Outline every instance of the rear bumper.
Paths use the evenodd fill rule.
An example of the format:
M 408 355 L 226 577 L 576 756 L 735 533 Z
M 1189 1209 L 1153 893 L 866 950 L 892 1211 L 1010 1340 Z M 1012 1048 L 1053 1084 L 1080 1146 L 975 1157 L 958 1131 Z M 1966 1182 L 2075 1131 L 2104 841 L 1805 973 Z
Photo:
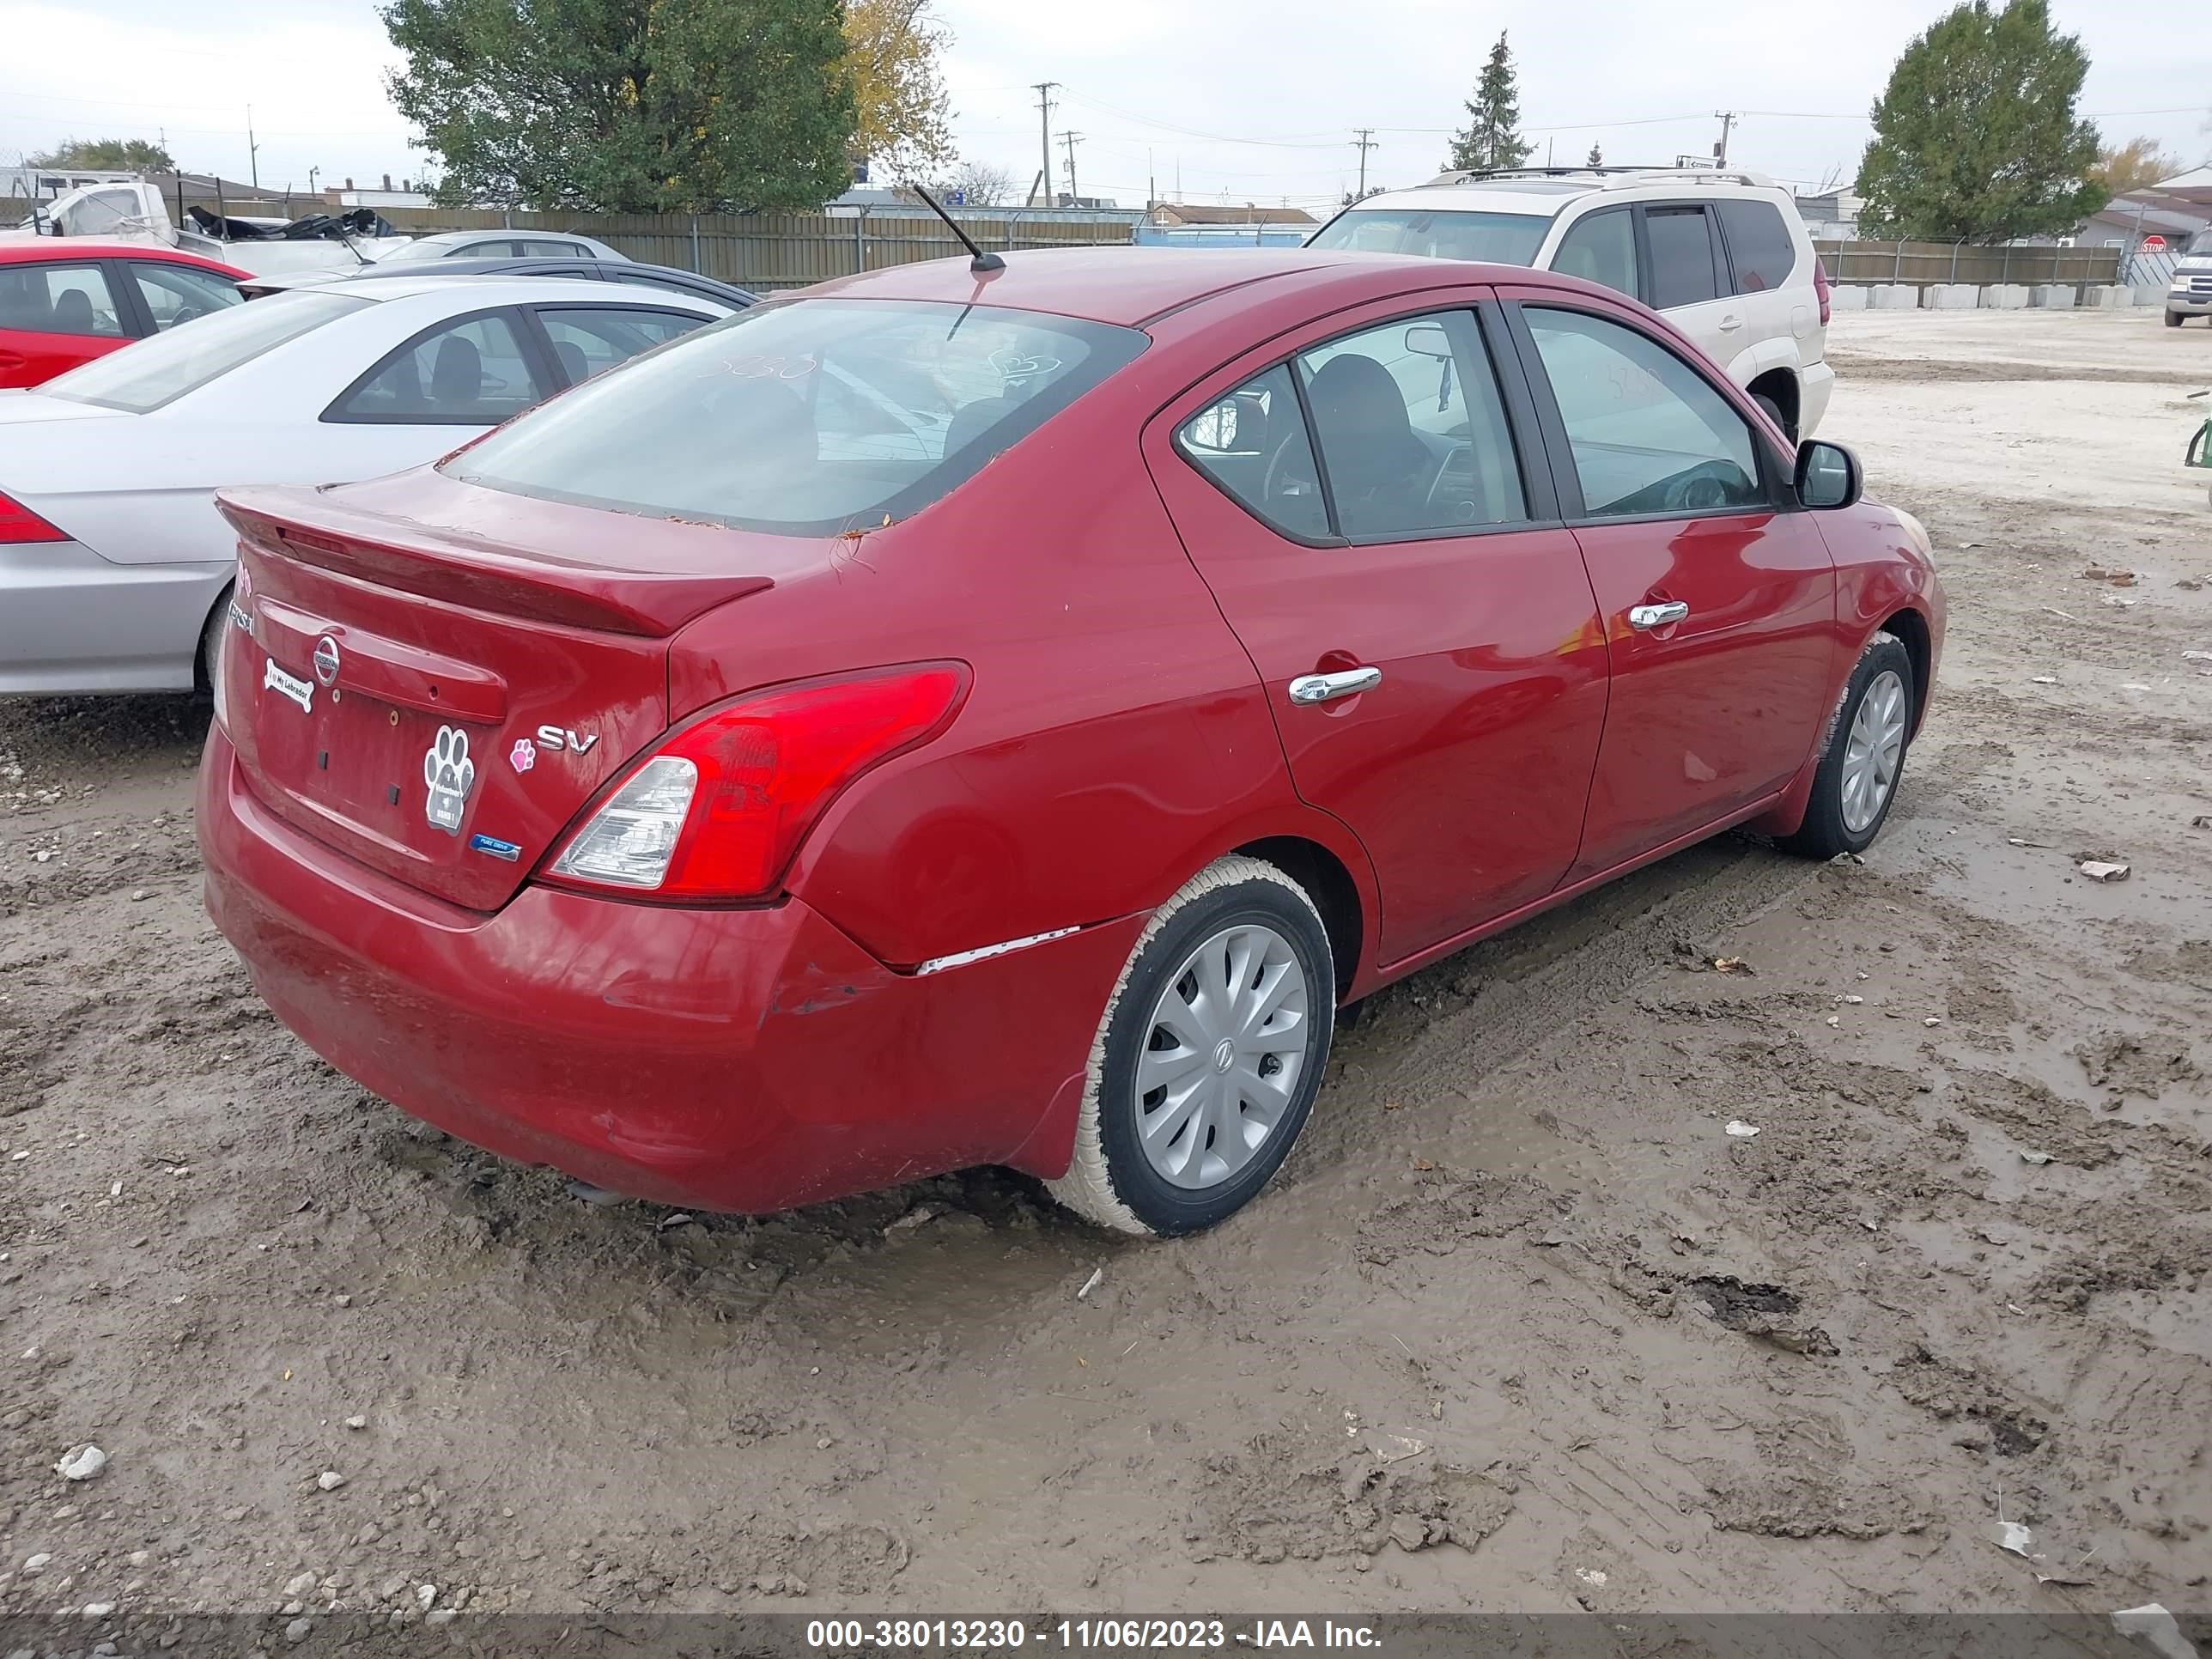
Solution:
M 1801 440 L 1814 435 L 1823 419 L 1831 399 L 1835 380 L 1834 370 L 1823 361 L 1806 366 L 1800 372 L 1800 402 L 1798 435 Z
M 800 901 L 753 909 L 695 910 L 613 902 L 528 885 L 494 915 L 460 910 L 398 884 L 297 832 L 262 809 L 219 726 L 208 738 L 197 811 L 208 908 L 278 1018 L 335 1067 L 405 1110 L 487 1150 L 637 1197 L 720 1211 L 769 1212 L 980 1164 L 1008 1163 L 1046 1176 L 1064 1172 L 1072 1145 L 1073 1107 L 1099 1017 L 1143 919 L 1130 918 L 926 977 L 890 970 Z
M 195 687 L 196 659 L 204 620 L 234 570 L 234 562 L 128 565 L 109 562 L 81 542 L 13 544 L 0 548 L 0 692 L 70 695 L 138 691 L 189 691 Z

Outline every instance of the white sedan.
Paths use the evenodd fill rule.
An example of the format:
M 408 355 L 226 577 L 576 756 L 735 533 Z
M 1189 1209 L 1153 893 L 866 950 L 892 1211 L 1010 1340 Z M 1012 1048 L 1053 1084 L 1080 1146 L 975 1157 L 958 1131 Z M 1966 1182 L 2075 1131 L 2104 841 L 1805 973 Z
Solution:
M 350 483 L 426 464 L 557 391 L 731 312 L 690 295 L 563 279 L 435 276 L 276 294 L 125 348 L 29 391 L 0 392 L 0 692 L 59 694 L 204 690 L 234 563 L 235 535 L 213 507 L 213 490 L 225 484 Z

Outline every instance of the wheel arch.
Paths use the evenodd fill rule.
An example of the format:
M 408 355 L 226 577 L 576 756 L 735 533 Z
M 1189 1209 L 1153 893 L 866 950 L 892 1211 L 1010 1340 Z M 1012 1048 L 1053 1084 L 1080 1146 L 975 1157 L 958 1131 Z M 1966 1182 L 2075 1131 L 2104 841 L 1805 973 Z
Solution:
M 1917 738 L 1932 692 L 1932 635 L 1928 621 L 1917 610 L 1908 606 L 1896 610 L 1880 624 L 1877 632 L 1887 632 L 1898 639 L 1905 649 L 1912 669 L 1914 699 L 1911 733 Z
M 1802 387 L 1795 366 L 1778 365 L 1764 369 L 1747 383 L 1745 391 L 1755 396 L 1763 395 L 1771 399 L 1782 412 L 1785 433 L 1794 439 L 1797 433 L 1802 413 Z
M 1340 858 L 1328 847 L 1302 836 L 1273 836 L 1243 843 L 1232 850 L 1237 854 L 1255 858 L 1277 866 L 1304 889 L 1320 911 L 1334 962 L 1335 989 L 1340 1003 L 1346 998 L 1362 962 L 1368 917 L 1357 882 Z

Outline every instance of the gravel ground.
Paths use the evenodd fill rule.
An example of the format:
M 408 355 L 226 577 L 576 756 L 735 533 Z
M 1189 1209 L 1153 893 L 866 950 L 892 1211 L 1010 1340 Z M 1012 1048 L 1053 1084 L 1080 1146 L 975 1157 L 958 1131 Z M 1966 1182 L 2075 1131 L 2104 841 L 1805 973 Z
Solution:
M 2212 520 L 2179 464 L 2193 386 L 2212 382 L 2212 330 L 2163 331 L 2155 314 L 1860 314 L 1838 319 L 1832 435 L 1861 445 L 1874 488 L 1929 524 L 1954 607 L 1939 700 L 1887 834 L 1863 862 L 1809 867 L 1742 836 L 1711 842 L 1393 988 L 1341 1042 L 1307 1137 L 1268 1195 L 1211 1236 L 1144 1249 L 1086 1231 L 1015 1178 L 986 1171 L 766 1220 L 584 1206 L 550 1175 L 513 1169 L 416 1126 L 321 1065 L 271 1020 L 200 911 L 189 796 L 205 714 L 161 700 L 0 705 L 0 1613 L 437 1607 L 476 1610 L 1575 1609 L 2212 1609 Z M 1998 1516 L 2030 1525 L 2052 1584 L 1990 1540 Z M 66 1483 L 52 1465 L 86 1441 L 109 1456 L 96 1480 Z M 2092 854 L 2130 862 L 2124 884 L 2075 874 Z

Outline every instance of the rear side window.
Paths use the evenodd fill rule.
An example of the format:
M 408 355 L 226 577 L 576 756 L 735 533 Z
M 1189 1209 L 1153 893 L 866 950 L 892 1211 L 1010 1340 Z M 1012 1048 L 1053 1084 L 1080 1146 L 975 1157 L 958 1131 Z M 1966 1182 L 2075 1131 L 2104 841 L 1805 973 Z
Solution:
M 532 240 L 516 243 L 523 257 L 563 258 L 593 258 L 591 250 L 574 241 Z
M 250 305 L 236 306 L 181 328 L 147 338 L 48 381 L 41 389 L 45 394 L 138 413 L 149 412 L 190 392 L 266 352 L 372 302 L 318 290 L 280 292 Z
M 126 267 L 158 332 L 241 303 L 242 298 L 234 282 L 226 276 L 186 266 L 146 261 L 132 261 Z
M 998 453 L 1137 357 L 1147 341 L 1137 330 L 993 307 L 925 302 L 813 300 L 757 307 L 592 381 L 444 463 L 449 475 L 499 490 L 651 516 L 676 516 L 792 535 L 831 534 L 915 514 L 948 494 Z
M 1717 204 L 1735 277 L 1735 293 L 1771 292 L 1786 285 L 1794 273 L 1797 252 L 1778 209 L 1772 204 L 1757 200 L 1730 200 Z
M 1713 301 L 1720 294 L 1705 207 L 1655 207 L 1645 210 L 1653 289 L 1649 303 L 1658 309 Z
M 539 309 L 537 313 L 550 338 L 565 380 L 574 385 L 698 327 L 707 319 L 696 316 L 632 307 L 609 307 L 603 308 L 568 307 Z
M 120 337 L 125 331 L 106 277 L 98 264 L 52 264 L 0 266 L 0 329 L 85 337 Z
M 1632 210 L 1623 208 L 1595 212 L 1577 221 L 1567 232 L 1550 261 L 1553 270 L 1601 284 L 1632 297 L 1639 297 Z
M 1295 539 L 1318 540 L 1331 533 L 1307 428 L 1286 365 L 1279 364 L 1185 422 L 1174 434 L 1177 447 L 1196 467 L 1252 515 Z
M 549 396 L 553 388 L 543 384 L 533 372 L 514 325 L 506 316 L 495 313 L 448 321 L 426 331 L 394 350 L 331 405 L 324 420 L 344 422 L 489 425 L 501 422 Z

